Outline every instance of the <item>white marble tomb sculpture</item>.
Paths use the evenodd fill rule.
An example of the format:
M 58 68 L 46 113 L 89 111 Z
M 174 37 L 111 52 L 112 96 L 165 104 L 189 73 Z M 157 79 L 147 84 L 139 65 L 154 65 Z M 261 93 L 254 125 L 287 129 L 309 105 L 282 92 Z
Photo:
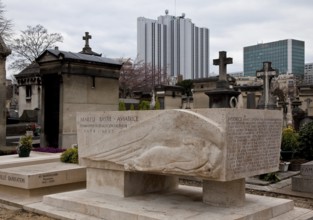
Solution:
M 204 202 L 215 205 L 227 206 L 243 204 L 245 196 L 244 183 L 244 178 L 249 176 L 276 171 L 279 163 L 282 117 L 279 111 L 268 110 L 228 109 L 194 109 L 190 110 L 131 111 L 115 112 L 90 112 L 78 113 L 77 118 L 78 143 L 79 147 L 80 163 L 87 166 L 87 190 L 122 196 L 128 196 L 172 188 L 177 186 L 177 176 L 189 176 L 203 179 L 203 198 Z

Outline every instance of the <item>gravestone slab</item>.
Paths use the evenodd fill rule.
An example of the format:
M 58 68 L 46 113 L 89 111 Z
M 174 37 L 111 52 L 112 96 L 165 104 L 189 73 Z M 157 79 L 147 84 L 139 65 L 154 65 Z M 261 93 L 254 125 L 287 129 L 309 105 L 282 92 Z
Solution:
M 53 163 L 48 163 L 7 168 L 0 169 L 0 195 L 1 199 L 16 205 L 22 205 L 34 202 L 38 202 L 42 200 L 42 196 L 44 195 L 80 189 L 84 189 L 86 186 L 86 169 L 76 164 L 71 164 L 59 162 L 51 162 Z
M 82 182 L 86 180 L 85 168 L 75 164 L 71 164 L 58 162 L 54 162 L 52 163 L 47 163 L 43 165 L 42 164 L 8 168 L 4 169 L 0 169 L 0 184 L 15 187 L 26 189 L 32 189 L 51 186 L 58 185 L 67 184 L 75 182 Z
M 296 191 L 313 193 L 313 161 L 312 161 L 302 164 L 301 163 L 300 174 L 301 175 L 292 177 L 292 190 Z

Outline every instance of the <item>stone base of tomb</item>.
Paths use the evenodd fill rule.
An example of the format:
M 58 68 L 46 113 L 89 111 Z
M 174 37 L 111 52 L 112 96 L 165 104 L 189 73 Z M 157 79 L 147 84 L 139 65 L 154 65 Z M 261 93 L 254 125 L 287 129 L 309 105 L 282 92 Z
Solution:
M 20 157 L 16 154 L 11 155 L 1 156 L 0 165 L 0 169 L 8 168 L 13 167 L 24 166 L 31 165 L 48 163 L 61 161 L 60 160 L 61 153 L 47 153 L 32 151 L 29 157 Z
M 202 189 L 197 187 L 183 186 L 180 185 L 177 189 L 166 192 L 151 193 L 139 196 L 123 197 L 92 192 L 85 190 L 74 191 L 44 196 L 43 201 L 39 203 L 34 203 L 23 207 L 27 210 L 56 218 L 63 219 L 125 219 L 129 220 L 136 219 L 154 220 L 159 219 L 191 219 L 195 220 L 200 219 L 260 219 L 264 220 L 269 219 L 281 220 L 286 219 L 309 219 L 313 217 L 313 211 L 294 207 L 293 201 L 290 200 L 246 194 L 246 198 L 242 206 L 222 207 L 213 206 L 203 203 L 202 198 Z
M 311 161 L 301 165 L 300 171 L 300 175 L 292 177 L 292 189 L 293 191 L 304 192 L 313 193 L 313 161 Z
M 60 162 L 53 162 L 51 163 L 47 163 L 0 169 L 0 200 L 6 203 L 19 206 L 35 202 L 41 201 L 43 196 L 44 195 L 80 189 L 85 189 L 86 185 L 86 168 L 75 164 L 68 164 Z

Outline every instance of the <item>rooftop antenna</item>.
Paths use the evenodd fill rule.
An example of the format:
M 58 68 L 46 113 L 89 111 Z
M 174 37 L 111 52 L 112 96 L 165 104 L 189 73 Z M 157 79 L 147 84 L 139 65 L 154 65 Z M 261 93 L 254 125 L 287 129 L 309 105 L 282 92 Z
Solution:
M 175 18 L 176 16 L 176 0 L 175 1 Z

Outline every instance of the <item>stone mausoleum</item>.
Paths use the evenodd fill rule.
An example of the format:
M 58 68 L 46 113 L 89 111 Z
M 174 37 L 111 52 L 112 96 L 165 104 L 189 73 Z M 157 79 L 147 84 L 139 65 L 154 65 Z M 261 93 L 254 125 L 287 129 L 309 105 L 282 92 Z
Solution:
M 89 46 L 88 41 L 91 37 L 86 31 L 86 36 L 82 38 L 86 41 L 86 45 L 80 53 L 66 52 L 57 49 L 59 48 L 45 50 L 36 60 L 40 67 L 40 74 L 42 82 L 41 125 L 42 129 L 40 142 L 41 146 L 45 146 L 65 148 L 71 147 L 71 145 L 77 143 L 76 134 L 76 113 L 87 111 L 99 111 L 118 110 L 118 93 L 119 89 L 118 82 L 120 69 L 122 65 L 120 62 L 110 59 L 101 57 L 101 55 L 93 52 Z

